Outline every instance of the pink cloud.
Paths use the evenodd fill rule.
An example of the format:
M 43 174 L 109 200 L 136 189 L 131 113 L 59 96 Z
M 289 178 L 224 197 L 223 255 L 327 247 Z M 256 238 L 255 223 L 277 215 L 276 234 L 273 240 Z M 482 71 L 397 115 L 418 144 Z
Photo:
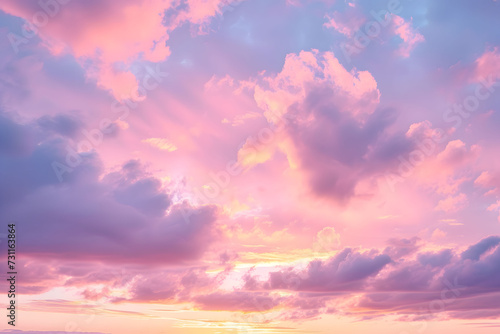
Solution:
M 277 74 L 264 77 L 265 84 L 258 84 L 255 88 L 255 99 L 258 105 L 263 109 L 268 120 L 276 123 L 279 118 L 287 112 L 288 107 L 305 99 L 309 87 L 316 85 L 324 85 L 330 88 L 338 94 L 338 103 L 342 103 L 355 116 L 361 116 L 373 113 L 375 108 L 379 101 L 380 94 L 377 88 L 377 83 L 371 74 L 366 71 L 347 71 L 340 63 L 332 52 L 321 52 L 315 50 L 311 51 L 302 51 L 298 54 L 288 54 L 281 72 Z
M 364 167 L 354 168 L 348 164 L 368 153 L 363 139 L 356 143 L 351 142 L 347 145 L 359 145 L 359 150 L 350 150 L 341 143 L 356 132 L 361 137 L 378 136 L 375 128 L 380 126 L 380 132 L 392 119 L 389 111 L 375 112 L 380 96 L 376 82 L 371 74 L 365 71 L 347 71 L 339 62 L 333 53 L 314 50 L 310 52 L 303 51 L 298 54 L 288 54 L 281 73 L 266 75 L 264 72 L 255 85 L 255 100 L 269 122 L 278 125 L 273 131 L 274 140 L 252 155 L 252 160 L 247 157 L 251 151 L 244 144 L 238 154 L 240 163 L 249 167 L 269 161 L 275 156 L 275 152 L 280 151 L 285 153 L 291 169 L 305 171 L 301 177 L 307 178 L 316 193 L 341 199 L 347 199 L 353 195 L 358 172 Z M 349 135 L 342 127 L 353 127 Z M 377 152 L 372 152 L 373 159 L 377 159 Z M 321 136 L 326 138 L 314 138 L 312 134 Z M 301 126 L 300 132 L 293 128 Z M 328 131 L 321 127 L 332 127 Z M 333 176 L 344 173 L 344 177 Z M 332 161 L 324 164 L 323 159 Z M 330 181 L 324 183 L 325 178 Z
M 500 76 L 500 50 L 496 47 L 492 49 L 483 53 L 475 62 L 475 69 L 473 79 L 476 81 L 480 81 L 491 76 L 495 79 L 498 79 Z
M 366 20 L 366 18 L 360 14 L 358 10 L 354 9 L 353 7 L 349 7 L 349 9 L 343 12 L 333 12 L 330 16 L 328 13 L 325 17 L 329 20 L 323 25 L 327 28 L 334 29 L 344 35 L 350 38 L 360 29 L 362 25 Z
M 136 267 L 121 267 L 121 273 L 91 265 L 84 266 L 69 262 L 53 268 L 58 274 L 67 277 L 66 286 L 80 287 L 82 295 L 89 301 L 110 300 L 115 303 L 128 302 L 140 303 L 151 302 L 162 304 L 190 303 L 199 310 L 245 312 L 276 312 L 270 319 L 279 320 L 301 320 L 314 318 L 323 314 L 334 313 L 349 316 L 369 315 L 382 318 L 389 311 L 394 314 L 414 317 L 422 315 L 422 308 L 426 316 L 439 317 L 446 315 L 455 318 L 479 318 L 499 316 L 500 306 L 491 296 L 498 288 L 500 244 L 500 237 L 491 236 L 471 245 L 464 250 L 444 248 L 429 250 L 420 249 L 415 238 L 411 240 L 392 240 L 385 250 L 370 249 L 363 251 L 346 248 L 326 259 L 317 259 L 300 266 L 272 267 L 268 275 L 256 277 L 250 272 L 240 277 L 243 284 L 241 288 L 228 290 L 221 287 L 226 278 L 230 276 L 233 269 L 229 268 L 217 274 L 207 274 L 208 267 L 146 270 Z M 74 305 L 48 300 L 39 305 L 29 304 L 30 309 L 41 307 L 56 312 L 70 312 Z M 434 300 L 442 300 L 447 306 L 431 313 L 425 312 Z M 479 309 L 484 311 L 477 312 L 479 302 L 483 303 Z M 40 278 L 39 285 L 47 278 Z
M 461 193 L 455 196 L 450 196 L 442 200 L 440 200 L 435 208 L 435 210 L 439 211 L 450 212 L 455 212 L 459 210 L 465 208 L 468 203 L 467 195 L 463 193 Z
M 495 171 L 491 172 L 492 171 L 484 171 L 475 179 L 474 184 L 488 190 L 485 195 L 498 195 L 500 192 L 500 173 L 499 173 Z
M 403 252 L 403 256 L 397 261 L 392 261 L 390 257 L 372 250 L 363 254 L 347 249 L 326 260 L 312 260 L 305 269 L 286 268 L 271 272 L 266 280 L 253 282 L 253 289 L 258 285 L 271 291 L 294 291 L 298 292 L 285 301 L 283 306 L 292 308 L 279 315 L 289 320 L 292 312 L 296 319 L 306 319 L 328 313 L 335 313 L 351 316 L 360 316 L 383 317 L 388 313 L 402 315 L 408 315 L 410 320 L 423 315 L 426 319 L 451 317 L 456 318 L 485 318 L 498 316 L 500 312 L 500 305 L 492 294 L 496 292 L 499 283 L 500 268 L 497 261 L 500 254 L 500 237 L 490 236 L 462 251 L 447 249 L 431 252 Z M 446 306 L 438 309 L 432 307 L 437 303 L 442 303 Z M 245 278 L 247 282 L 255 278 L 249 276 Z M 399 246 L 405 248 L 407 244 L 403 243 Z M 309 312 L 299 312 L 300 308 Z
M 117 99 L 121 99 L 124 94 L 128 97 L 137 87 L 134 76 L 125 69 L 119 70 L 114 63 L 121 62 L 127 64 L 141 57 L 145 60 L 154 61 L 162 61 L 171 53 L 165 43 L 168 38 L 167 29 L 162 25 L 163 11 L 170 6 L 170 2 L 162 0 L 145 0 L 138 3 L 134 1 L 127 0 L 119 3 L 104 0 L 99 7 L 90 2 L 72 2 L 61 6 L 59 10 L 51 17 L 46 25 L 40 29 L 40 36 L 54 53 L 69 52 L 83 63 L 89 60 L 93 62 L 87 74 L 105 89 L 109 89 Z M 22 17 L 30 21 L 34 14 L 42 10 L 35 1 L 22 3 L 14 1 L 7 1 L 2 3 L 1 8 L 13 15 Z M 73 29 L 66 29 L 69 25 Z
M 452 169 L 457 168 L 462 165 L 472 161 L 478 157 L 480 149 L 478 145 L 472 145 L 468 150 L 465 143 L 460 140 L 454 140 L 449 142 L 448 142 L 444 150 L 437 155 L 437 159 L 442 165 Z
M 456 194 L 463 183 L 471 178 L 471 174 L 480 155 L 482 148 L 478 145 L 468 145 L 461 140 L 457 139 L 444 142 L 444 138 L 451 134 L 445 132 L 441 129 L 434 129 L 429 121 L 426 121 L 412 124 L 405 135 L 416 143 L 415 149 L 407 158 L 407 166 L 411 173 L 410 177 L 426 187 L 434 189 L 440 194 Z
M 409 57 L 411 52 L 417 45 L 425 40 L 423 36 L 411 26 L 411 22 L 406 22 L 402 17 L 393 14 L 393 25 L 394 33 L 401 38 L 403 42 L 399 48 L 398 52 L 401 56 L 406 58 Z
M 195 302 L 200 309 L 207 310 L 217 310 L 251 312 L 259 312 L 271 310 L 280 304 L 280 300 L 283 300 L 278 296 L 274 296 L 271 294 L 263 292 L 242 292 L 235 291 L 227 293 L 217 292 L 206 295 L 201 295 L 194 298 Z
M 54 7 L 50 7 L 49 12 L 53 13 L 39 30 L 44 43 L 54 54 L 69 53 L 79 60 L 86 69 L 88 77 L 96 82 L 102 88 L 109 91 L 119 100 L 129 98 L 137 91 L 138 84 L 130 68 L 134 61 L 162 62 L 171 54 L 168 44 L 169 33 L 185 23 L 190 23 L 197 26 L 204 26 L 215 16 L 221 13 L 221 8 L 229 4 L 229 0 L 189 0 L 186 9 L 177 11 L 175 17 L 165 18 L 165 11 L 177 8 L 177 2 L 169 0 L 127 0 L 119 2 L 107 0 L 99 2 L 99 6 L 92 2 L 72 2 Z M 43 12 L 37 1 L 21 2 L 8 0 L 1 3 L 0 8 L 10 14 L 25 18 L 30 23 L 37 12 Z
M 489 211 L 497 211 L 499 214 L 498 218 L 496 219 L 500 222 L 500 200 L 499 200 L 495 203 L 490 205 L 487 209 Z

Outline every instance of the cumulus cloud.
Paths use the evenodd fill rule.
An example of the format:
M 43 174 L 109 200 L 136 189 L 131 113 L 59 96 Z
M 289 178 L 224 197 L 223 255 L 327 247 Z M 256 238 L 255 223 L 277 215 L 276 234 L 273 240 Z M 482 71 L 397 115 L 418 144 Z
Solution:
M 258 105 L 265 111 L 265 115 L 269 121 L 277 123 L 282 115 L 287 113 L 289 107 L 298 102 L 302 102 L 307 96 L 312 85 L 321 86 L 331 89 L 329 93 L 336 96 L 335 100 L 328 100 L 323 102 L 337 102 L 333 104 L 341 112 L 348 113 L 355 116 L 361 116 L 373 113 L 375 108 L 378 103 L 380 94 L 377 88 L 377 83 L 371 74 L 366 71 L 346 70 L 332 52 L 321 52 L 314 50 L 312 51 L 302 51 L 298 54 L 288 54 L 281 72 L 264 78 L 265 82 L 255 87 L 255 99 Z
M 321 52 L 314 50 L 309 52 L 303 51 L 298 54 L 288 54 L 280 74 L 264 75 L 255 86 L 255 99 L 268 121 L 277 126 L 275 131 L 279 149 L 285 153 L 292 169 L 300 169 L 307 180 L 312 192 L 320 196 L 330 197 L 340 203 L 345 203 L 358 194 L 357 186 L 364 181 L 370 182 L 380 176 L 381 172 L 397 165 L 397 156 L 410 152 L 417 145 L 417 139 L 405 136 L 402 132 L 389 131 L 390 126 L 397 120 L 396 110 L 377 108 L 380 94 L 375 80 L 369 72 L 345 69 L 332 52 Z M 254 154 L 253 163 L 245 163 L 250 166 L 267 161 L 272 157 L 275 147 L 269 144 L 258 156 Z M 248 162 L 245 145 L 239 151 L 240 162 Z
M 83 160 L 61 184 L 51 166 L 53 161 L 65 161 L 68 143 L 64 138 L 52 139 L 49 135 L 35 146 L 35 137 L 26 136 L 18 140 L 7 141 L 0 158 L 5 173 L 0 173 L 0 183 L 2 187 L 1 216 L 5 221 L 16 220 L 23 221 L 19 228 L 26 243 L 23 252 L 33 257 L 71 258 L 82 260 L 103 260 L 123 262 L 176 262 L 197 259 L 217 237 L 215 223 L 218 214 L 215 206 L 193 207 L 186 203 L 172 205 L 170 197 L 160 180 L 150 175 L 138 161 L 129 161 L 117 172 L 103 173 L 98 155 L 94 153 L 73 153 Z M 33 126 L 19 124 L 3 117 L 3 124 L 8 135 L 10 130 L 15 133 L 34 132 Z M 143 257 L 144 252 L 149 254 L 148 258 Z M 18 152 L 14 157 L 11 152 Z
M 500 315 L 500 305 L 493 296 L 497 291 L 499 284 L 500 266 L 498 260 L 500 253 L 500 237 L 492 236 L 480 241 L 461 253 L 451 249 L 444 249 L 434 252 L 424 251 L 415 253 L 415 248 L 398 253 L 389 247 L 385 250 L 401 258 L 395 262 L 389 255 L 373 250 L 362 253 L 346 248 L 327 260 L 313 260 L 304 268 L 289 267 L 270 272 L 267 280 L 261 280 L 250 274 L 245 277 L 245 288 L 250 290 L 291 291 L 295 293 L 281 302 L 284 307 L 289 307 L 290 311 L 284 312 L 281 316 L 289 320 L 308 319 L 326 313 L 337 313 L 349 315 L 383 316 L 388 312 L 401 315 L 413 315 L 409 319 L 439 317 L 443 315 L 459 318 L 473 318 L 494 317 Z M 412 243 L 404 240 L 398 243 L 404 248 Z M 437 304 L 444 306 L 436 309 Z M 390 243 L 396 244 L 395 240 Z
M 500 192 L 500 173 L 499 173 L 495 171 L 483 171 L 476 179 L 474 182 L 475 185 L 483 188 L 488 190 L 485 195 L 490 195 L 499 194 Z

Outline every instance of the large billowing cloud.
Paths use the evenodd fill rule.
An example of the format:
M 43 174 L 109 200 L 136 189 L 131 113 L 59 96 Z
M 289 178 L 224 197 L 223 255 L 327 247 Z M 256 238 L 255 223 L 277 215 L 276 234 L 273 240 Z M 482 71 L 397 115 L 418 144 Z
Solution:
M 149 174 L 138 160 L 127 161 L 118 171 L 103 174 L 98 155 L 94 152 L 80 153 L 71 148 L 73 144 L 67 137 L 57 134 L 59 123 L 72 122 L 65 116 L 59 116 L 53 119 L 43 117 L 32 123 L 23 125 L 15 122 L 2 113 L 1 124 L 3 136 L 9 136 L 3 143 L 0 161 L 4 167 L 0 176 L 2 188 L 2 218 L 6 221 L 18 221 L 20 233 L 24 242 L 23 253 L 35 257 L 69 258 L 83 260 L 102 260 L 122 262 L 141 262 L 166 263 L 197 259 L 217 237 L 215 222 L 217 218 L 217 210 L 214 206 L 193 207 L 186 203 L 172 204 L 170 196 L 162 181 Z M 64 182 L 59 181 L 54 162 L 70 162 L 75 158 L 73 168 L 65 171 Z
M 397 168 L 399 161 L 398 156 L 409 154 L 417 145 L 420 138 L 405 135 L 402 131 L 395 131 L 390 128 L 397 120 L 398 112 L 389 108 L 378 108 L 380 95 L 375 79 L 368 71 L 345 70 L 332 52 L 304 51 L 299 54 L 291 54 L 287 55 L 282 71 L 275 75 L 264 76 L 263 83 L 255 86 L 255 100 L 263 110 L 268 121 L 276 125 L 280 143 L 276 145 L 286 154 L 292 170 L 298 168 L 302 171 L 313 192 L 318 195 L 332 198 L 341 203 L 347 202 L 351 197 L 368 195 L 366 187 L 358 188 L 362 185 L 372 182 L 389 170 Z M 264 162 L 273 156 L 269 152 L 271 145 L 258 153 L 252 152 L 247 142 L 238 153 L 242 165 L 252 165 Z

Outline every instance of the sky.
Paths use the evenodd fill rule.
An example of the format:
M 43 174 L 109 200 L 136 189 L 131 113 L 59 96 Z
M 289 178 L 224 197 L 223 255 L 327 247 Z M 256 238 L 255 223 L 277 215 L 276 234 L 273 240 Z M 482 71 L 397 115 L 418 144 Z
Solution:
M 16 223 L 16 326 L 9 325 L 3 315 L 0 333 L 34 334 L 53 333 L 129 334 L 136 333 L 208 334 L 245 333 L 369 333 L 378 334 L 497 333 L 500 326 L 500 77 L 500 2 L 493 0 L 475 1 L 389 0 L 1 0 L 0 7 L 0 249 L 7 257 L 7 224 Z M 7 265 L 2 265 L 2 305 L 7 305 Z

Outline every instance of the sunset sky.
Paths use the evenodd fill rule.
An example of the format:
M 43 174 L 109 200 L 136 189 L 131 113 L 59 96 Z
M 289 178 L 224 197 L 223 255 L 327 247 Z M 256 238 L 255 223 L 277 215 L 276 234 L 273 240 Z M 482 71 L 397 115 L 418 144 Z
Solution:
M 500 331 L 500 1 L 422 0 L 0 0 L 0 229 L 2 310 L 0 333 L 184 334 L 251 333 L 492 334 Z M 6 240 L 8 222 L 17 223 L 17 326 L 7 325 Z

